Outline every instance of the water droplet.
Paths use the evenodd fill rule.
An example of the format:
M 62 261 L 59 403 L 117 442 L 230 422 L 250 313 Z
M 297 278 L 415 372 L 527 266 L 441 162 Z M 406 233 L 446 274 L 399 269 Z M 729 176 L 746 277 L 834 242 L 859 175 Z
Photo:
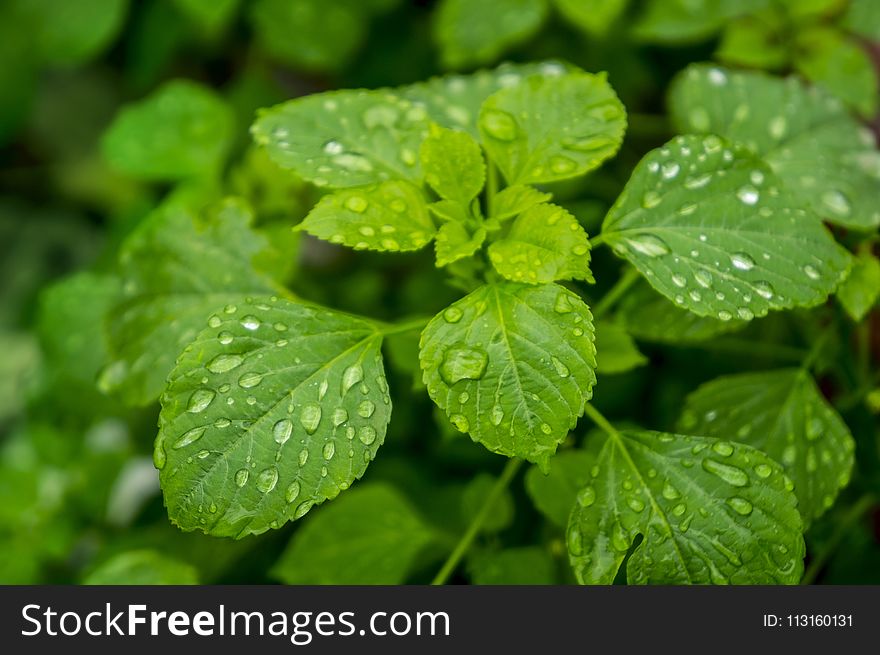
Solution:
M 358 406 L 357 411 L 359 415 L 363 418 L 370 418 L 373 414 L 375 410 L 375 405 L 372 401 L 368 400 L 363 400 Z
M 375 441 L 377 437 L 377 432 L 372 426 L 366 425 L 360 427 L 357 432 L 357 436 L 360 441 L 365 445 L 369 446 Z
M 718 319 L 722 321 L 729 321 L 734 317 L 731 313 L 725 310 L 720 310 L 717 315 Z
M 618 551 L 624 553 L 628 551 L 631 544 L 631 540 L 628 537 L 622 525 L 617 521 L 612 528 L 612 537 L 611 535 L 612 546 Z
M 299 481 L 294 480 L 288 487 L 285 493 L 285 499 L 288 504 L 293 503 L 298 497 L 300 493 L 301 487 Z
M 641 234 L 634 237 L 628 238 L 626 240 L 629 246 L 634 250 L 646 256 L 653 257 L 669 254 L 670 250 L 667 244 L 660 238 L 650 234 Z
M 466 432 L 469 428 L 469 421 L 464 415 L 460 414 L 454 414 L 449 417 L 452 424 L 459 432 Z
M 470 397 L 469 393 L 465 391 L 458 395 L 458 402 L 461 404 L 465 404 L 469 401 Z
M 206 368 L 210 371 L 217 374 L 230 371 L 241 365 L 244 360 L 242 356 L 238 355 L 218 355 L 207 364 Z
M 738 252 L 730 255 L 731 264 L 738 270 L 748 271 L 755 267 L 755 261 L 751 256 L 743 252 Z
M 732 486 L 740 487 L 747 486 L 749 479 L 745 471 L 738 467 L 722 463 L 712 459 L 707 458 L 702 461 L 702 466 L 704 470 L 715 475 Z
M 273 324 L 273 328 L 277 331 L 286 331 L 288 330 L 288 326 L 286 324 L 279 322 L 277 322 Z
M 197 427 L 192 429 L 191 429 L 182 435 L 173 445 L 173 449 L 179 449 L 188 446 L 201 438 L 207 429 L 204 427 Z
M 323 151 L 327 154 L 332 155 L 336 155 L 340 154 L 345 150 L 342 144 L 335 140 L 329 140 L 323 144 Z
M 680 497 L 680 492 L 673 486 L 669 482 L 665 482 L 662 492 L 663 497 L 669 500 L 674 500 Z
M 278 470 L 273 467 L 265 469 L 258 474 L 256 484 L 256 488 L 263 493 L 270 493 L 275 487 L 278 480 Z
M 223 331 L 219 333 L 218 338 L 219 342 L 223 345 L 229 345 L 234 339 L 233 334 L 227 331 Z
M 753 284 L 756 293 L 762 297 L 769 300 L 774 296 L 775 291 L 773 287 L 768 282 L 764 281 L 758 281 Z
M 371 237 L 375 235 L 375 230 L 371 226 L 363 225 L 358 228 L 358 232 L 362 235 L 366 237 Z
M 671 279 L 676 286 L 680 288 L 684 288 L 687 283 L 686 279 L 680 274 L 674 274 Z
M 443 314 L 444 319 L 449 323 L 457 323 L 462 318 L 463 312 L 457 307 L 452 306 L 446 309 Z
M 298 461 L 301 467 L 305 465 L 309 458 L 309 452 L 307 448 L 303 448 L 298 455 Z
M 348 413 L 346 409 L 342 408 L 336 408 L 333 413 L 332 418 L 333 427 L 337 427 L 344 423 L 348 420 Z
M 241 376 L 238 381 L 239 386 L 243 388 L 252 388 L 259 385 L 264 377 L 260 374 L 255 372 L 248 372 Z
M 325 379 L 320 383 L 318 391 L 318 400 L 322 400 L 326 394 L 329 388 L 329 382 Z
M 630 497 L 627 502 L 628 506 L 635 512 L 640 512 L 644 510 L 645 506 L 644 502 L 637 498 L 633 497 Z
M 206 389 L 198 389 L 190 396 L 187 407 L 187 411 L 191 413 L 199 413 L 205 410 L 211 403 L 216 395 L 214 391 Z
M 569 173 L 577 168 L 577 162 L 568 157 L 562 156 L 553 156 L 550 161 L 550 167 L 552 172 L 560 175 Z
M 512 141 L 517 137 L 518 129 L 517 123 L 513 116 L 507 112 L 495 109 L 490 109 L 483 112 L 480 118 L 480 125 L 490 136 L 496 139 L 504 141 Z
M 291 421 L 287 419 L 282 419 L 275 423 L 273 430 L 273 437 L 275 442 L 279 444 L 283 444 L 290 438 L 293 429 L 293 425 Z
M 257 329 L 261 324 L 260 319 L 252 315 L 247 315 L 241 319 L 240 323 L 244 328 L 252 331 Z
M 307 513 L 308 513 L 313 506 L 314 503 L 310 501 L 305 501 L 298 506 L 294 512 L 293 517 L 295 520 L 303 517 Z
M 557 373 L 560 377 L 565 378 L 569 377 L 570 373 L 569 369 L 564 363 L 554 356 L 551 356 L 551 361 Z
M 453 346 L 446 350 L 439 369 L 441 377 L 449 385 L 453 385 L 463 379 L 478 380 L 482 378 L 485 373 L 488 362 L 488 354 L 481 349 L 466 347 L 457 347 Z
M 732 455 L 734 451 L 733 447 L 730 443 L 721 441 L 722 442 L 717 442 L 712 445 L 712 450 L 718 454 L 727 457 Z
M 837 190 L 828 190 L 822 194 L 821 199 L 824 206 L 831 212 L 837 216 L 844 217 L 848 216 L 851 212 L 851 204 L 847 197 L 841 192 Z
M 712 282 L 712 275 L 707 271 L 703 269 L 698 269 L 694 274 L 695 281 L 703 288 L 711 288 Z
M 363 368 L 358 364 L 354 364 L 354 365 L 347 367 L 343 373 L 342 380 L 342 392 L 344 396 L 353 386 L 359 383 L 363 380 Z
M 817 280 L 820 278 L 820 274 L 816 268 L 811 265 L 807 264 L 803 268 L 804 273 L 812 280 Z
M 727 77 L 725 73 L 720 69 L 716 68 L 711 68 L 707 73 L 709 81 L 716 86 L 721 86 L 727 83 Z
M 644 195 L 641 203 L 644 208 L 648 209 L 658 206 L 662 201 L 662 196 L 658 192 L 654 191 L 647 191 Z
M 223 323 L 219 316 L 213 314 L 208 320 L 209 327 L 216 328 L 218 327 Z
M 322 450 L 322 454 L 325 460 L 331 460 L 335 453 L 335 443 L 332 441 L 328 441 L 324 446 Z
M 774 139 L 778 140 L 783 138 L 787 129 L 787 122 L 785 116 L 778 116 L 771 119 L 768 124 L 768 130 L 770 134 Z
M 662 167 L 662 176 L 666 179 L 672 179 L 679 173 L 680 169 L 680 165 L 675 162 L 665 162 Z
M 567 292 L 560 292 L 557 296 L 554 306 L 554 310 L 559 314 L 569 313 L 574 310 Z
M 301 424 L 308 434 L 314 434 L 320 423 L 322 416 L 322 411 L 320 406 L 315 403 L 308 403 L 301 409 L 300 420 Z
M 747 516 L 752 513 L 753 505 L 746 499 L 739 497 L 732 497 L 727 500 L 727 504 L 739 514 L 745 516 Z
M 745 307 L 741 307 L 737 309 L 737 314 L 740 319 L 748 321 L 754 319 L 754 314 L 749 308 Z
M 235 483 L 238 487 L 242 487 L 246 484 L 249 477 L 249 471 L 245 469 L 239 469 L 235 474 L 234 479 Z
M 758 201 L 760 197 L 758 191 L 753 187 L 748 185 L 739 189 L 736 194 L 741 202 L 747 205 L 755 205 Z
M 595 489 L 591 486 L 587 486 L 578 493 L 577 500 L 580 506 L 584 508 L 592 506 L 596 499 L 596 494 Z
M 163 436 L 159 436 L 155 441 L 153 453 L 153 461 L 155 468 L 160 470 L 164 468 L 167 458 L 167 454 L 165 448 L 165 441 Z
M 500 404 L 495 404 L 491 411 L 490 419 L 493 425 L 498 426 L 502 421 L 504 417 L 504 411 Z
M 346 199 L 345 204 L 346 208 L 356 213 L 363 213 L 368 207 L 368 203 L 366 199 L 358 195 L 352 195 Z

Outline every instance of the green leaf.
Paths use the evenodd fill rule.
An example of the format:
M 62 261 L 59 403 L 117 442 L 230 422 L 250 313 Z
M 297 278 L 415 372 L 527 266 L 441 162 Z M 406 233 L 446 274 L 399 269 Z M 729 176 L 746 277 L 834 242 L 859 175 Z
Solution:
M 271 297 L 242 303 L 223 312 L 202 331 L 178 359 L 163 396 L 154 456 L 171 521 L 185 530 L 199 529 L 211 535 L 240 537 L 261 532 L 302 516 L 314 505 L 333 498 L 361 476 L 383 442 L 391 410 L 380 349 L 382 338 L 371 323 L 346 315 Z
M 614 374 L 626 372 L 648 363 L 648 359 L 639 351 L 631 336 L 619 325 L 606 321 L 596 323 L 596 344 L 598 368 L 598 372 L 604 374 Z
M 286 584 L 342 584 L 353 585 L 400 584 L 404 582 L 421 552 L 436 538 L 434 532 L 421 518 L 406 499 L 394 488 L 382 483 L 370 483 L 353 489 L 333 504 L 315 513 L 294 536 L 272 571 L 272 575 Z
M 647 282 L 642 281 L 632 288 L 618 304 L 615 318 L 631 336 L 644 341 L 674 344 L 700 342 L 741 328 L 748 323 L 737 318 L 725 322 L 712 317 L 700 316 L 688 310 L 679 308 L 675 304 L 656 292 Z
M 441 51 L 443 66 L 454 69 L 493 62 L 508 49 L 529 39 L 539 30 L 547 13 L 547 0 L 483 0 L 479 3 L 468 0 L 442 0 L 435 14 L 434 32 Z
M 592 481 L 580 491 L 568 525 L 568 551 L 577 579 L 583 584 L 611 584 L 639 534 L 643 539 L 626 562 L 628 584 L 797 584 L 803 571 L 804 544 L 801 521 L 791 483 L 777 463 L 749 446 L 715 439 L 645 431 L 627 431 L 605 438 Z
M 626 126 L 626 116 L 624 108 L 606 79 L 606 75 L 573 72 L 556 78 L 529 76 L 519 84 L 498 91 L 485 101 L 480 112 L 479 126 L 483 142 L 490 158 L 501 170 L 509 184 L 547 183 L 576 177 L 594 169 L 617 152 L 621 144 Z
M 880 8 L 875 0 L 850 0 L 847 10 L 843 18 L 843 26 L 858 35 L 875 42 L 880 41 Z
M 341 190 L 323 197 L 297 228 L 324 240 L 361 250 L 366 249 L 381 251 L 405 251 L 418 250 L 427 244 L 434 236 L 436 229 L 430 216 L 423 192 L 412 183 L 402 180 L 390 180 L 376 185 Z
M 526 185 L 514 185 L 505 188 L 494 197 L 491 217 L 499 221 L 507 220 L 525 212 L 540 204 L 548 201 L 552 198 L 551 194 L 542 192 L 534 187 Z
M 515 219 L 506 235 L 489 246 L 488 253 L 494 268 L 504 277 L 513 281 L 540 284 L 561 280 L 579 279 L 594 282 L 590 267 L 590 243 L 586 234 L 574 216 L 559 206 L 546 203 L 536 205 L 522 213 Z
M 768 310 L 817 305 L 825 300 L 847 273 L 851 257 L 812 216 L 796 204 L 769 169 L 746 150 L 712 135 L 677 137 L 659 149 L 653 150 L 638 164 L 624 190 L 604 220 L 602 235 L 618 255 L 630 261 L 662 295 L 696 314 L 730 320 L 736 317 L 746 320 L 765 315 Z
M 462 516 L 464 525 L 469 525 L 478 515 L 496 483 L 496 478 L 490 474 L 482 473 L 473 478 L 464 489 L 462 495 Z M 503 493 L 495 500 L 491 512 L 481 524 L 480 531 L 489 534 L 500 532 L 510 526 L 513 521 L 515 512 L 514 499 L 506 488 Z
M 789 477 L 793 480 L 801 514 L 807 524 L 824 513 L 833 503 L 839 491 L 848 484 L 853 464 L 854 441 L 847 426 L 824 398 L 810 375 L 802 369 L 787 369 L 775 371 L 722 376 L 703 385 L 688 397 L 679 426 L 690 433 L 740 441 L 760 450 L 782 464 Z
M 215 34 L 226 28 L 234 18 L 239 6 L 240 0 L 173 0 L 179 11 L 209 34 Z
M 306 96 L 261 111 L 251 129 L 255 142 L 266 149 L 273 161 L 283 168 L 291 170 L 318 186 L 344 188 L 376 183 L 391 179 L 406 179 L 420 184 L 422 174 L 418 159 L 419 146 L 428 132 L 429 122 L 425 108 L 384 91 L 344 90 Z
M 880 261 L 869 252 L 863 252 L 856 257 L 854 265 L 849 275 L 837 291 L 837 297 L 851 318 L 857 322 L 861 321 L 876 303 L 880 295 Z
M 556 565 L 553 558 L 546 548 L 534 546 L 510 548 L 497 551 L 479 551 L 469 558 L 467 569 L 473 585 L 548 585 L 557 584 Z
M 671 89 L 670 110 L 677 129 L 682 132 L 717 134 L 747 147 L 761 157 L 776 173 L 791 196 L 800 198 L 825 220 L 853 229 L 869 231 L 880 226 L 880 157 L 873 136 L 850 116 L 840 101 L 818 89 L 803 86 L 793 78 L 785 80 L 754 72 L 735 72 L 706 65 L 696 65 L 690 67 L 676 79 Z
M 152 550 L 137 550 L 121 553 L 111 558 L 102 564 L 82 581 L 86 585 L 199 585 L 197 570 L 192 566 Z
M 256 0 L 251 9 L 250 16 L 257 41 L 266 52 L 274 58 L 293 67 L 313 71 L 336 71 L 345 66 L 351 59 L 366 37 L 367 21 L 355 2 L 323 2 L 319 0 Z
M 847 37 L 834 28 L 819 27 L 798 33 L 797 40 L 798 49 L 794 64 L 796 69 L 808 79 L 823 86 L 829 91 L 855 109 L 864 116 L 869 117 L 873 116 L 877 110 L 878 83 L 877 74 L 872 58 L 860 44 Z
M 555 6 L 565 19 L 589 35 L 604 35 L 628 5 L 628 0 L 592 0 L 588 2 L 581 0 L 554 0 Z
M 528 77 L 558 78 L 573 67 L 563 63 L 551 60 L 545 62 L 521 64 L 505 63 L 491 70 L 481 70 L 467 75 L 451 74 L 432 78 L 424 82 L 403 86 L 393 90 L 395 94 L 408 99 L 425 107 L 434 122 L 449 128 L 463 129 L 478 139 L 477 119 L 484 100 L 500 89 L 518 85 Z
M 545 474 L 537 467 L 533 467 L 528 470 L 525 477 L 526 490 L 538 510 L 560 528 L 565 528 L 578 493 L 591 479 L 590 472 L 595 459 L 586 452 L 577 450 L 559 452 L 551 461 L 549 471 Z
M 724 29 L 721 40 L 715 55 L 718 59 L 727 63 L 747 67 L 759 68 L 767 70 L 781 70 L 789 64 L 789 51 L 784 36 L 785 24 L 764 17 L 747 16 L 730 22 Z
M 420 361 L 429 395 L 447 414 L 454 427 L 493 452 L 509 456 L 520 456 L 545 467 L 557 446 L 574 426 L 592 392 L 595 381 L 595 354 L 591 313 L 577 295 L 558 285 L 529 286 L 512 283 L 484 285 L 450 306 L 431 320 L 423 332 L 420 347 Z
M 642 40 L 663 43 L 682 43 L 702 40 L 714 34 L 733 18 L 743 15 L 756 13 L 770 4 L 769 0 L 650 0 L 635 27 L 635 35 Z
M 420 156 L 427 183 L 444 199 L 459 202 L 466 205 L 478 195 L 485 184 L 486 170 L 479 144 L 467 132 L 456 131 L 432 125 L 430 134 L 421 145 Z
M 18 6 L 31 23 L 30 36 L 32 45 L 47 62 L 67 67 L 72 67 L 85 64 L 98 55 L 111 44 L 123 26 L 128 8 L 128 0 L 78 0 L 74 2 L 59 2 L 55 0 L 13 0 L 14 6 Z
M 435 242 L 436 256 L 436 266 L 442 267 L 472 255 L 479 250 L 486 238 L 486 229 L 479 227 L 470 229 L 465 223 L 457 221 L 450 221 L 441 225 L 437 233 Z
M 189 80 L 173 80 L 166 83 L 146 98 L 123 108 L 103 136 L 102 145 L 104 156 L 112 167 L 127 175 L 148 180 L 174 180 L 196 176 L 207 176 L 216 174 L 223 163 L 232 143 L 234 124 L 233 113 L 223 100 L 208 88 Z
M 247 296 L 272 293 L 280 290 L 272 280 L 254 269 L 251 262 L 268 247 L 267 242 L 250 229 L 251 215 L 248 208 L 236 199 L 228 199 L 200 213 L 193 209 L 190 201 L 172 198 L 143 221 L 122 246 L 119 263 L 124 295 L 105 320 L 111 352 L 116 359 L 105 369 L 100 381 L 103 390 L 120 392 L 127 402 L 142 405 L 154 401 L 158 396 L 179 352 L 203 329 L 213 312 L 220 312 L 224 306 L 242 302 Z

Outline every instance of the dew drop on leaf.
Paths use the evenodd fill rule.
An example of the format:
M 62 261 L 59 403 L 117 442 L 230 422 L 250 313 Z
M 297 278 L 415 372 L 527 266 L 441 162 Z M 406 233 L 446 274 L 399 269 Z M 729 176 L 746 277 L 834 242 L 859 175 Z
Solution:
M 439 369 L 441 377 L 450 386 L 464 379 L 477 380 L 481 379 L 485 373 L 488 362 L 488 355 L 484 350 L 470 347 L 457 347 L 453 346 L 446 350 Z

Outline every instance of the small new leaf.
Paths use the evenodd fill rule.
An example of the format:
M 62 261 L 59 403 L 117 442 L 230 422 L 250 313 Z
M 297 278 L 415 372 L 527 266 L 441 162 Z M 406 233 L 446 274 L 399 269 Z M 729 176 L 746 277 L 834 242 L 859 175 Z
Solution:
M 436 266 L 442 267 L 472 255 L 478 251 L 486 239 L 487 233 L 483 227 L 475 227 L 456 220 L 452 220 L 442 224 L 438 230 L 435 242 L 436 256 Z
M 505 188 L 494 196 L 491 217 L 499 221 L 504 221 L 514 217 L 542 203 L 547 202 L 552 198 L 551 194 L 540 191 L 534 187 L 527 185 L 514 185 Z
M 560 528 L 565 528 L 578 493 L 590 480 L 590 471 L 595 460 L 588 453 L 580 450 L 560 451 L 551 461 L 549 470 L 546 474 L 537 467 L 530 468 L 525 477 L 526 490 L 538 510 Z
M 504 277 L 513 281 L 540 284 L 561 280 L 579 279 L 594 282 L 590 267 L 590 244 L 587 235 L 574 216 L 559 206 L 543 203 L 532 207 L 519 215 L 503 238 L 491 244 L 488 250 L 490 259 L 495 269 Z
M 786 369 L 777 371 L 723 376 L 705 384 L 688 397 L 680 422 L 681 429 L 691 433 L 740 441 L 760 450 L 782 464 L 794 483 L 800 511 L 806 524 L 823 514 L 833 503 L 838 493 L 849 481 L 854 459 L 855 444 L 848 427 L 824 398 L 810 375 L 802 369 Z
M 361 476 L 383 442 L 391 410 L 380 348 L 382 339 L 372 324 L 350 316 L 271 297 L 246 301 L 217 314 L 180 356 L 163 396 L 154 456 L 170 519 L 184 530 L 200 530 L 212 535 L 238 537 L 259 533 L 304 516 L 313 506 L 334 497 Z
M 792 200 L 811 207 L 823 219 L 848 228 L 865 231 L 875 230 L 880 224 L 880 156 L 873 136 L 854 119 L 839 100 L 816 87 L 806 87 L 794 78 L 782 79 L 757 72 L 735 72 L 708 65 L 693 65 L 674 81 L 670 94 L 670 110 L 675 124 L 681 132 L 717 134 L 743 145 L 762 158 L 776 173 Z
M 527 77 L 519 84 L 496 92 L 485 101 L 480 111 L 479 126 L 483 142 L 492 161 L 497 164 L 509 184 L 547 183 L 576 177 L 594 169 L 618 151 L 626 126 L 626 114 L 622 104 L 609 84 L 604 73 L 595 75 L 578 71 L 555 78 Z
M 335 502 L 317 512 L 297 531 L 272 571 L 273 576 L 288 585 L 301 584 L 390 585 L 403 583 L 420 553 L 436 538 L 434 531 L 426 524 L 402 495 L 394 488 L 382 483 L 372 483 L 356 487 Z
M 649 152 L 637 166 L 620 197 L 605 218 L 602 234 L 617 254 L 631 262 L 661 294 L 694 313 L 726 321 L 736 318 L 746 320 L 765 315 L 769 310 L 816 305 L 823 302 L 845 276 L 851 263 L 849 253 L 837 244 L 825 228 L 784 189 L 769 169 L 744 149 L 713 135 L 677 137 L 661 148 Z
M 430 216 L 423 192 L 412 183 L 404 180 L 390 180 L 380 184 L 341 190 L 323 197 L 297 228 L 324 240 L 360 250 L 365 249 L 381 251 L 408 251 L 420 249 L 432 239 L 436 230 Z
M 746 445 L 714 439 L 646 431 L 626 431 L 605 438 L 591 481 L 580 490 L 569 520 L 567 537 L 570 561 L 581 584 L 611 584 L 639 535 L 644 539 L 632 552 L 625 566 L 628 584 L 797 584 L 803 571 L 804 544 L 801 521 L 790 481 L 780 466 L 766 455 Z
M 588 308 L 577 295 L 558 285 L 531 286 L 506 282 L 483 286 L 450 306 L 431 320 L 421 336 L 420 361 L 429 395 L 447 414 L 454 427 L 493 452 L 509 456 L 519 456 L 546 467 L 557 446 L 574 426 L 592 392 L 596 366 L 592 318 Z
M 344 90 L 311 95 L 286 102 L 261 112 L 251 130 L 256 144 L 266 148 L 271 158 L 281 167 L 291 170 L 320 187 L 343 188 L 377 183 L 390 179 L 404 179 L 420 183 L 422 174 L 418 158 L 419 147 L 428 130 L 429 123 L 426 109 L 410 101 L 382 91 Z
M 480 147 L 469 134 L 432 125 L 430 134 L 422 143 L 420 153 L 421 162 L 426 181 L 442 198 L 467 205 L 480 193 L 485 182 L 486 171 Z

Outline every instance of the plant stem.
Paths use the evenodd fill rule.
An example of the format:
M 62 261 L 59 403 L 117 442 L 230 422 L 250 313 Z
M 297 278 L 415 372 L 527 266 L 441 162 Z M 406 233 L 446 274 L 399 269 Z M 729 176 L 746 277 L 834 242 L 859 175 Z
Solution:
M 639 279 L 640 275 L 637 269 L 630 267 L 618 280 L 612 287 L 596 304 L 593 309 L 593 318 L 598 319 L 614 306 L 619 299 L 630 289 L 635 282 Z
M 431 319 L 428 317 L 422 317 L 395 324 L 376 323 L 378 330 L 385 336 L 416 330 L 420 330 L 424 328 Z
M 839 521 L 835 531 L 822 549 L 810 563 L 801 581 L 801 585 L 809 585 L 814 583 L 817 577 L 854 523 L 875 505 L 876 499 L 872 493 L 866 493 L 854 503 Z
M 806 356 L 802 361 L 801 368 L 805 371 L 809 371 L 814 364 L 821 353 L 830 335 L 830 330 L 826 329 L 815 341 Z
M 590 238 L 589 241 L 592 248 L 594 248 L 599 245 L 603 244 L 605 239 L 605 234 L 601 233 Z
M 585 406 L 585 413 L 593 422 L 610 436 L 616 438 L 620 436 L 619 431 L 591 404 L 587 403 Z
M 496 167 L 490 159 L 487 163 L 487 181 L 486 185 L 487 193 L 487 202 L 486 207 L 489 217 L 493 217 L 494 213 L 495 197 L 498 192 L 498 172 Z
M 473 519 L 453 550 L 431 583 L 433 585 L 444 585 L 468 550 L 498 499 L 509 485 L 524 461 L 518 458 L 511 458 L 508 462 L 486 498 L 481 508 Z

